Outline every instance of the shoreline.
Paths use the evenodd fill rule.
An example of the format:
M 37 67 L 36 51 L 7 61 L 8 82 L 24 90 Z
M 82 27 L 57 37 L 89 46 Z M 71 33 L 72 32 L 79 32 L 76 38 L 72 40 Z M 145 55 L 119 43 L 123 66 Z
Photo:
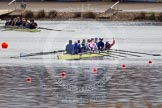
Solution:
M 9 16 L 5 15 L 4 16 L 0 16 L 0 19 L 4 20 L 8 17 L 14 17 L 21 16 L 25 17 L 29 19 L 33 18 L 37 20 L 48 20 L 55 21 L 60 20 L 58 21 L 78 20 L 85 21 L 83 20 L 111 21 L 162 21 L 162 3 L 120 3 L 115 7 L 111 10 L 107 10 L 115 3 L 111 2 L 27 2 L 27 7 L 25 11 L 18 9 L 14 12 L 12 12 Z M 5 10 L 7 9 L 6 4 L 7 6 L 7 2 L 1 2 L 0 5 L 0 10 Z M 10 8 L 14 9 L 14 4 Z M 17 6 L 21 3 L 19 2 L 18 1 Z
M 24 17 L 28 19 L 30 19 L 34 18 L 36 20 L 42 20 L 59 21 L 72 21 L 70 20 L 77 21 L 157 21 L 162 22 L 162 12 L 129 12 L 117 11 L 106 13 L 108 12 L 58 12 L 54 10 L 49 12 L 45 12 L 44 10 L 40 10 L 39 12 L 33 12 L 29 10 L 20 15 L 11 15 L 9 16 L 7 15 L 0 17 L 2 20 L 6 20 L 7 18 L 14 17 Z

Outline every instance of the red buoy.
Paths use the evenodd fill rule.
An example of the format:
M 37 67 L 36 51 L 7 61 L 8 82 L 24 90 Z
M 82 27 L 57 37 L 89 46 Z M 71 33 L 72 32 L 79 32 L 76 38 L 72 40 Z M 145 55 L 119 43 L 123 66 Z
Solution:
M 126 65 L 124 63 L 122 66 L 123 69 L 126 69 Z
M 64 72 L 62 72 L 61 75 L 64 80 L 66 77 L 66 73 Z
M 31 83 L 31 79 L 32 81 L 31 77 L 27 77 L 26 79 L 27 83 Z
M 97 73 L 97 68 L 93 68 L 93 72 L 96 73 Z
M 152 61 L 150 60 L 147 62 L 150 64 L 152 64 Z
M 2 42 L 1 47 L 5 49 L 8 48 L 8 43 L 6 42 Z

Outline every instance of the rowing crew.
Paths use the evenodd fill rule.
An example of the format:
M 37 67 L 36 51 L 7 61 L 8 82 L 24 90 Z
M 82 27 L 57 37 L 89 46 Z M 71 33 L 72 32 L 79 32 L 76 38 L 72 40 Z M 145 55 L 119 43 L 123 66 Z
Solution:
M 37 23 L 33 20 L 35 19 L 31 19 L 30 21 L 25 18 L 16 17 L 16 18 L 7 19 L 5 25 L 5 27 L 21 27 L 31 29 L 36 29 L 37 27 Z
M 66 45 L 66 49 L 65 49 L 67 54 L 76 54 L 86 52 L 96 52 L 102 50 L 109 50 L 115 43 L 115 41 L 113 37 L 113 42 L 111 43 L 108 42 L 110 41 L 106 41 L 106 43 L 103 42 L 103 38 L 99 38 L 99 40 L 98 42 L 98 38 L 90 38 L 92 39 L 87 39 L 87 42 L 84 38 L 80 44 L 80 40 L 79 40 L 73 44 L 71 39 L 70 41 L 69 39 L 69 44 Z

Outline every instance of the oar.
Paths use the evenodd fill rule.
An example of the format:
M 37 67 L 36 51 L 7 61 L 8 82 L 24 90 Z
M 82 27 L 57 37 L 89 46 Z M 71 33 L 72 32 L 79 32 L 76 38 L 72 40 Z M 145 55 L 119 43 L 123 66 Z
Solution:
M 113 56 L 107 53 L 97 52 L 81 52 L 83 53 L 79 53 L 79 55 L 86 54 L 98 54 L 104 56 L 112 57 L 115 58 L 119 58 L 114 56 Z
M 21 52 L 19 57 L 11 57 L 9 58 L 14 58 L 25 57 L 34 56 L 43 55 L 54 54 L 60 52 L 64 52 L 66 50 L 58 50 L 58 51 L 44 52 L 39 52 L 35 53 L 23 54 Z
M 111 55 L 113 55 L 121 57 L 128 57 L 123 55 L 118 54 L 114 54 L 114 52 L 110 51 L 104 52 L 106 51 L 101 51 L 99 52 L 105 53 Z M 115 51 L 115 53 L 116 53 L 116 52 Z
M 54 31 L 66 31 L 64 30 L 54 29 L 42 27 L 38 27 L 38 29 L 41 29 Z M 68 32 L 74 32 L 74 30 L 65 30 Z
M 125 52 L 114 51 L 110 49 L 110 52 L 121 54 L 133 56 L 139 57 L 143 57 L 142 56 L 134 54 L 125 53 Z
M 117 57 L 116 57 L 104 52 L 99 52 L 101 51 L 97 52 L 84 52 L 79 54 L 98 54 L 104 56 L 112 57 L 115 58 L 119 58 Z
M 113 55 L 121 57 L 128 57 L 126 56 L 117 54 L 111 53 L 111 55 Z
M 130 51 L 122 50 L 113 49 L 111 50 L 123 52 L 134 53 L 147 55 L 157 56 L 161 56 L 161 54 L 153 54 L 141 52 Z
M 115 56 L 113 56 L 112 55 L 105 53 L 107 54 L 103 53 L 98 53 L 99 55 L 111 57 L 115 58 L 119 58 Z

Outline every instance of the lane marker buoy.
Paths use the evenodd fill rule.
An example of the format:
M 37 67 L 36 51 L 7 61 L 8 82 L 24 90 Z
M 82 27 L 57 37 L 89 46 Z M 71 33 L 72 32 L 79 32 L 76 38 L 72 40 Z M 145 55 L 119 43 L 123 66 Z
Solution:
M 97 68 L 93 68 L 93 72 L 96 73 L 97 73 Z
M 4 49 L 8 48 L 8 43 L 6 42 L 2 42 L 1 47 Z
M 66 73 L 64 72 L 62 72 L 61 75 L 64 80 L 66 77 Z
M 126 69 L 126 64 L 123 64 L 122 67 L 122 69 Z
M 152 61 L 150 60 L 147 62 L 150 64 L 152 64 Z
M 26 79 L 27 83 L 31 83 L 32 80 L 31 77 L 27 77 Z

